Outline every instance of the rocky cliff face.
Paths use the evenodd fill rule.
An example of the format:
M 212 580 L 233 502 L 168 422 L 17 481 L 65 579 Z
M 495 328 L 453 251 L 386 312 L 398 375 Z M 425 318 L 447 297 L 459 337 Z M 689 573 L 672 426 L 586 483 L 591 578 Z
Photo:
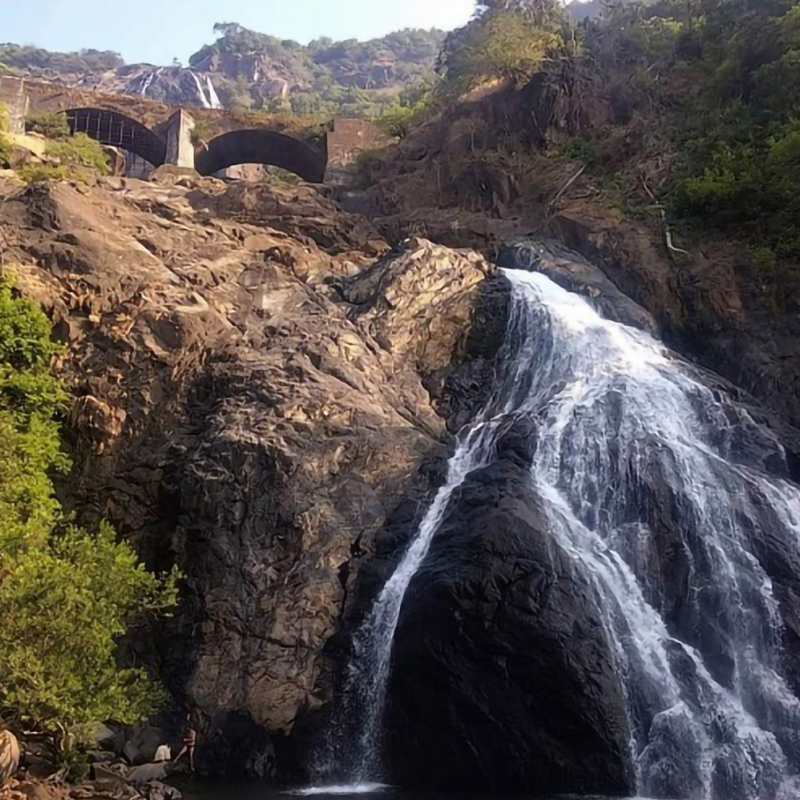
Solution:
M 162 630 L 138 634 L 131 647 L 160 672 L 183 705 L 201 712 L 207 770 L 262 773 L 263 731 L 287 734 L 298 718 L 325 700 L 325 646 L 336 630 L 360 565 L 375 548 L 374 534 L 393 518 L 412 523 L 438 480 L 450 439 L 436 403 L 448 403 L 448 386 L 467 381 L 470 323 L 490 267 L 481 257 L 416 241 L 372 264 L 386 247 L 364 219 L 345 214 L 310 188 L 282 189 L 172 178 L 168 173 L 154 184 L 108 178 L 95 185 L 4 186 L 0 220 L 6 233 L 5 263 L 24 291 L 41 302 L 52 316 L 57 336 L 67 345 L 63 366 L 77 397 L 69 424 L 77 461 L 68 488 L 83 516 L 110 518 L 123 536 L 133 538 L 152 567 L 178 563 L 186 576 L 181 610 Z M 478 357 L 491 357 L 483 343 L 475 349 Z M 439 387 L 436 396 L 425 390 L 423 380 Z

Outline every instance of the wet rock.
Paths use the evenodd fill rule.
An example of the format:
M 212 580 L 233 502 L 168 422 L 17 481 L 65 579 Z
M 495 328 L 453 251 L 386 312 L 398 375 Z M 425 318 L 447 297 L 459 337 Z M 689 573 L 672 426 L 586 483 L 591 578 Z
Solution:
M 571 292 L 582 295 L 606 318 L 634 327 L 642 329 L 654 335 L 658 334 L 658 326 L 653 316 L 623 293 L 606 276 L 600 268 L 594 265 L 582 256 L 554 240 L 525 237 L 512 237 L 503 244 L 498 255 L 498 264 L 503 267 L 541 272 L 559 285 Z
M 181 792 L 176 788 L 160 781 L 152 779 L 138 787 L 142 797 L 146 800 L 181 800 L 183 796 Z
M 146 763 L 130 768 L 125 775 L 125 780 L 129 783 L 136 785 L 141 784 L 146 784 L 152 781 L 162 781 L 167 778 L 170 773 L 170 762 L 161 762 L 157 763 Z
M 125 740 L 120 754 L 132 765 L 147 765 L 154 761 L 157 750 L 163 744 L 169 741 L 169 733 L 165 730 L 157 727 L 146 725 L 139 725 L 125 731 Z
M 541 501 L 531 490 L 528 477 L 533 420 L 518 417 L 502 437 L 497 462 L 472 474 L 455 494 L 426 561 L 409 586 L 394 645 L 387 725 L 387 742 L 393 777 L 422 788 L 445 788 L 476 792 L 626 794 L 635 788 L 628 753 L 629 732 L 620 688 L 595 591 L 548 532 Z

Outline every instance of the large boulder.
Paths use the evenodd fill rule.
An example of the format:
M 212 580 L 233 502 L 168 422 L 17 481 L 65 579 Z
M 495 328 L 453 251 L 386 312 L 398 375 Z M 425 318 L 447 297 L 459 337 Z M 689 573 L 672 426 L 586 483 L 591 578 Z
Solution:
M 535 443 L 535 425 L 530 419 L 518 418 L 498 444 L 498 458 L 489 466 L 473 473 L 452 496 L 446 516 L 431 545 L 430 553 L 408 588 L 395 640 L 387 722 L 389 760 L 393 777 L 421 787 L 483 792 L 568 793 L 622 795 L 635 789 L 629 754 L 630 735 L 620 685 L 595 590 L 549 533 L 542 500 L 533 490 L 528 474 Z

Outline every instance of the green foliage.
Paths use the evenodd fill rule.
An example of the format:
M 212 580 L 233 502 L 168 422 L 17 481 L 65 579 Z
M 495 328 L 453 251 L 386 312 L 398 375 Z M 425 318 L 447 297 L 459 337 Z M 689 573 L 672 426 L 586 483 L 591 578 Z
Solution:
M 58 431 L 54 416 L 65 408 L 66 395 L 50 373 L 49 366 L 57 348 L 49 341 L 49 322 L 43 313 L 25 301 L 14 297 L 8 284 L 0 284 L 0 521 L 0 553 L 13 553 L 26 546 L 43 546 L 58 515 L 58 504 L 52 494 L 52 486 L 48 476 L 49 471 L 65 469 L 67 462 L 60 450 Z
M 71 134 L 71 130 L 66 113 L 62 112 L 42 112 L 44 113 L 29 115 L 26 120 L 26 130 L 38 133 L 49 139 L 58 140 L 62 140 L 68 138 Z
M 108 163 L 100 143 L 83 133 L 79 133 L 65 140 L 54 142 L 48 145 L 47 154 L 59 159 L 63 165 L 73 169 L 88 168 L 100 174 L 108 174 Z
M 625 206 L 642 199 L 642 173 L 647 175 L 651 187 L 659 186 L 673 224 L 701 231 L 711 229 L 736 235 L 758 251 L 772 253 L 778 259 L 800 257 L 800 107 L 800 7 L 795 0 L 764 0 L 743 4 L 725 0 L 655 0 L 651 2 L 605 3 L 597 16 L 569 33 L 573 55 L 546 73 L 551 85 L 558 89 L 571 122 L 561 128 L 573 135 L 561 144 L 560 154 L 583 160 L 597 181 L 608 181 L 616 171 Z M 592 119 L 599 98 L 605 98 L 605 112 Z M 503 0 L 484 5 L 506 5 Z
M 0 60 L 8 67 L 20 72 L 31 72 L 47 76 L 67 73 L 86 74 L 104 72 L 115 69 L 125 64 L 119 54 L 108 51 L 101 51 L 90 49 L 69 53 L 52 52 L 32 46 L 22 46 L 10 43 L 0 44 Z
M 407 30 L 394 32 L 382 38 L 364 42 L 353 40 L 337 42 L 324 38 L 313 41 L 307 46 L 248 30 L 237 23 L 218 23 L 214 29 L 220 36 L 215 43 L 202 48 L 190 58 L 190 66 L 205 69 L 216 56 L 236 56 L 225 61 L 228 71 L 215 79 L 221 100 L 228 106 L 244 109 L 258 108 L 273 112 L 287 110 L 300 114 L 336 114 L 377 117 L 386 109 L 401 102 L 400 94 L 408 89 L 431 81 L 435 61 L 445 35 L 441 31 Z M 262 98 L 252 71 L 255 58 L 268 62 L 275 75 L 284 77 L 290 85 L 302 86 L 302 90 L 292 89 L 287 98 Z
M 598 165 L 600 160 L 598 152 L 598 143 L 594 140 L 575 136 L 567 139 L 559 149 L 559 154 L 565 158 L 578 160 L 590 167 L 594 167 Z
M 28 183 L 52 180 L 65 180 L 70 179 L 84 181 L 93 173 L 104 175 L 109 173 L 109 165 L 100 143 L 83 133 L 79 133 L 64 139 L 51 141 L 46 148 L 47 156 L 58 160 L 59 163 L 24 164 L 16 171 L 21 179 Z
M 480 0 L 477 4 L 476 13 L 478 17 L 498 12 L 512 12 L 523 16 L 527 22 L 536 27 L 550 29 L 557 29 L 563 21 L 563 13 L 559 4 L 553 0 Z
M 41 164 L 31 163 L 20 166 L 16 171 L 17 175 L 26 183 L 31 184 L 46 181 L 58 181 L 67 180 L 72 176 L 69 170 L 66 166 L 51 164 Z
M 50 371 L 50 362 L 59 349 L 50 341 L 48 321 L 43 313 L 4 284 L 0 284 L 0 676 L 0 715 L 24 725 L 46 730 L 62 724 L 80 735 L 92 721 L 114 718 L 131 723 L 153 712 L 164 698 L 163 691 L 138 668 L 119 669 L 115 660 L 117 639 L 143 615 L 163 612 L 176 602 L 175 573 L 161 579 L 144 570 L 130 545 L 118 543 L 108 524 L 91 534 L 72 525 L 55 499 L 50 474 L 68 469 L 68 461 L 60 449 L 57 416 L 65 411 L 66 393 Z
M 487 80 L 499 78 L 510 79 L 519 85 L 527 80 L 536 72 L 547 57 L 550 50 L 558 45 L 562 40 L 547 16 L 542 25 L 534 23 L 528 14 L 517 8 L 490 8 L 484 3 L 484 12 L 463 28 L 456 31 L 448 37 L 439 61 L 439 69 L 445 76 L 448 88 L 457 93 L 463 93 Z
M 0 667 L 5 678 L 0 689 L 0 707 L 13 709 L 17 718 L 47 727 L 60 723 L 80 733 L 90 722 L 110 718 L 131 723 L 155 711 L 164 700 L 163 690 L 149 681 L 141 669 L 119 669 L 115 662 L 116 641 L 140 613 L 164 610 L 175 602 L 174 579 L 164 583 L 138 565 L 136 554 L 126 543 L 116 543 L 113 531 L 104 524 L 94 536 L 70 526 L 53 535 L 45 548 L 29 548 L 14 559 L 0 583 Z
M 404 138 L 410 134 L 436 106 L 437 100 L 434 90 L 427 88 L 407 91 L 402 94 L 398 103 L 382 108 L 380 116 L 376 117 L 375 121 L 384 133 L 390 136 Z
M 213 127 L 208 120 L 201 118 L 195 119 L 194 127 L 191 134 L 191 141 L 193 145 L 197 145 L 201 142 L 208 142 L 215 135 Z

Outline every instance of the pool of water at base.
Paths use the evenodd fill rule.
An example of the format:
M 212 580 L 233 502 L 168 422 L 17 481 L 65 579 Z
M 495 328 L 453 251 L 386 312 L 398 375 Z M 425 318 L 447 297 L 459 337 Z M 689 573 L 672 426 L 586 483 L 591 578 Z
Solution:
M 467 795 L 462 793 L 426 792 L 376 784 L 371 784 L 277 789 L 256 784 L 240 784 L 224 782 L 215 783 L 192 782 L 179 787 L 185 800 L 301 800 L 306 797 L 315 800 L 406 800 L 610 800 L 602 797 L 564 795 L 556 797 L 503 796 L 499 798 L 490 794 Z M 647 798 L 630 798 L 630 800 L 647 800 Z

